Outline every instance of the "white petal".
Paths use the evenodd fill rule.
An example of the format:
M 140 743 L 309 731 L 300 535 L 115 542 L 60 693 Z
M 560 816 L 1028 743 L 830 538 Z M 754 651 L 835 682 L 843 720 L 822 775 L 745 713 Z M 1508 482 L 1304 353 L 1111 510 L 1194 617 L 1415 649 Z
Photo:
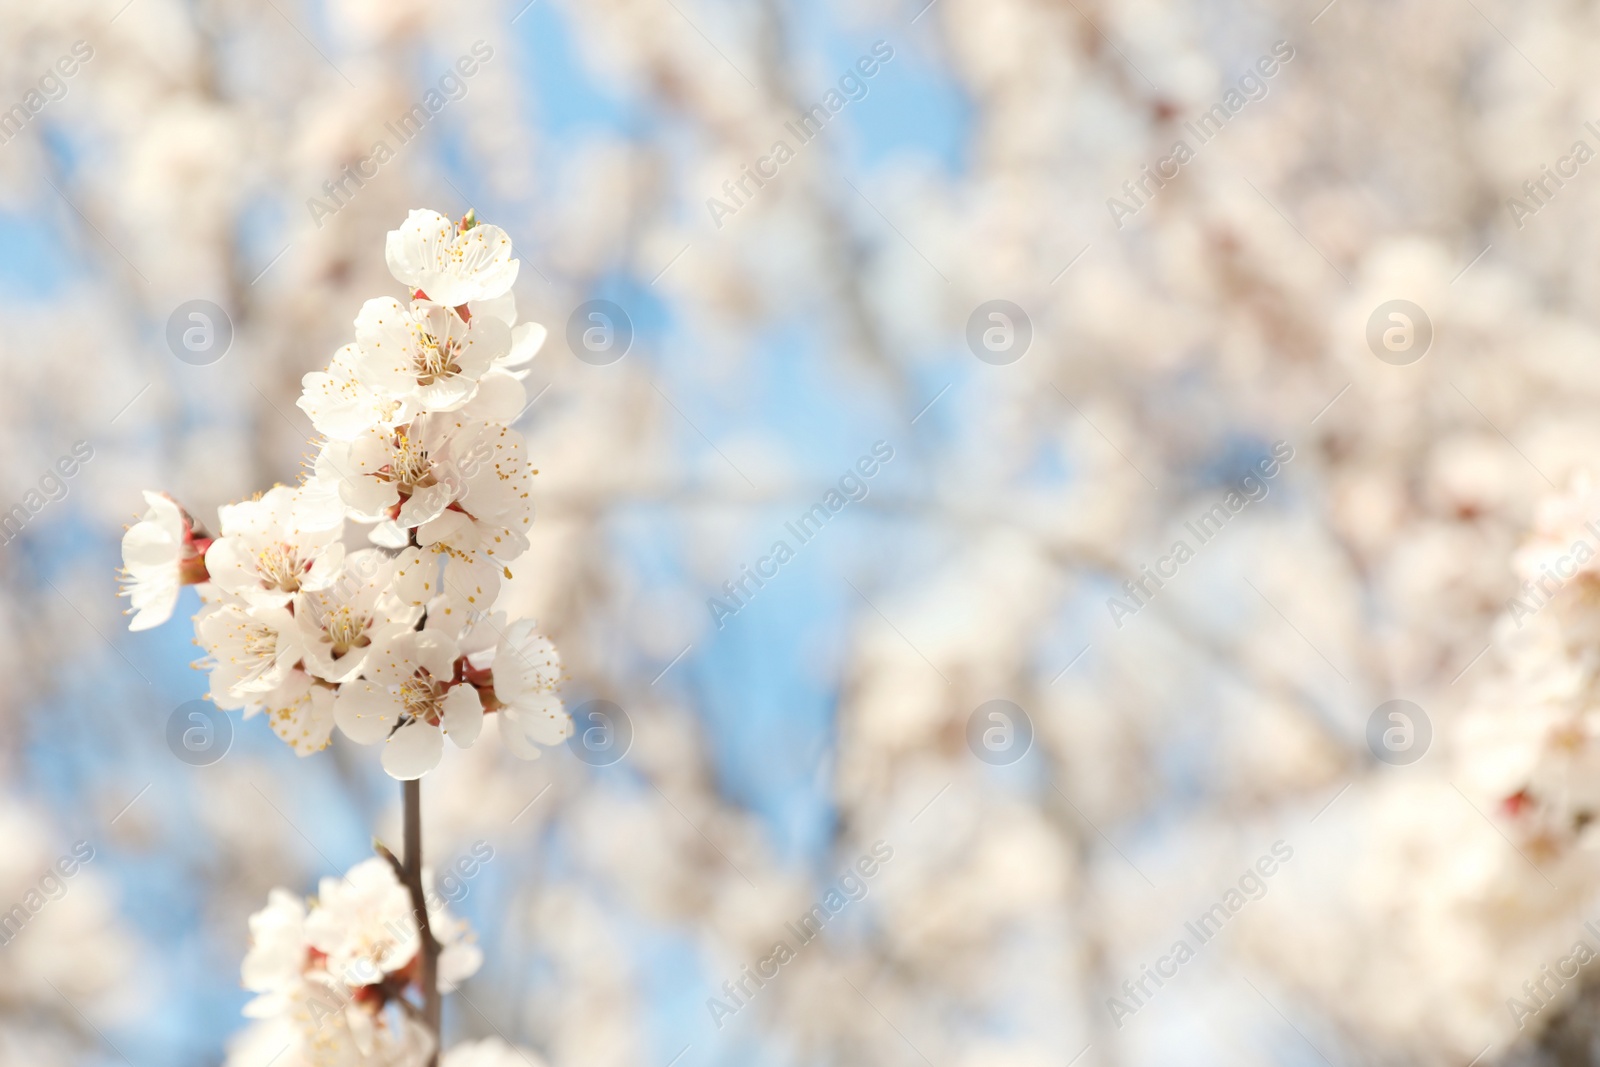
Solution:
M 481 539 L 477 529 L 471 518 L 459 511 L 446 510 L 439 515 L 421 526 L 417 534 L 418 542 L 424 546 L 443 545 L 461 552 L 472 552 L 476 550 Z M 451 559 L 457 558 L 452 554 Z
M 122 554 L 125 568 L 131 571 L 177 565 L 182 551 L 180 539 L 154 522 L 141 521 L 128 528 L 122 540 Z
M 396 731 L 386 744 L 382 758 L 382 764 L 386 772 L 396 779 L 409 780 L 418 778 L 438 765 L 443 752 L 443 735 L 438 727 L 417 719 Z
M 481 732 L 484 716 L 481 701 L 477 691 L 471 684 L 462 684 L 451 687 L 441 703 L 441 726 L 458 747 L 465 749 L 473 744 Z
M 437 592 L 439 562 L 437 554 L 416 548 L 406 548 L 397 559 L 391 589 L 392 594 L 400 603 L 412 607 L 426 605 Z
M 415 352 L 418 346 L 418 327 L 407 306 L 392 298 L 376 298 L 365 302 L 355 323 L 359 357 L 356 365 L 358 380 L 384 396 L 400 396 L 416 383 Z
M 543 697 L 512 709 L 511 722 L 515 724 L 521 736 L 540 745 L 553 746 L 561 743 L 574 732 L 572 721 L 559 697 L 548 693 Z
M 548 336 L 548 331 L 542 324 L 530 322 L 515 327 L 512 332 L 512 345 L 509 354 L 498 362 L 500 366 L 512 368 L 522 367 L 532 360 L 542 348 Z
M 129 632 L 138 632 L 156 627 L 171 617 L 179 595 L 180 585 L 175 581 L 158 585 L 150 584 L 133 585 L 130 600 L 134 607 L 135 613 L 129 624 Z
M 455 236 L 455 227 L 445 216 L 431 210 L 413 209 L 399 229 L 387 233 L 385 251 L 386 262 L 396 280 L 411 287 L 420 288 L 423 276 L 437 270 Z M 435 293 L 428 293 L 430 299 L 440 299 Z
M 469 309 L 474 319 L 481 316 L 495 318 L 509 327 L 516 326 L 517 313 L 514 295 L 509 292 L 502 296 L 494 299 L 472 301 Z
M 448 483 L 443 482 L 418 489 L 403 504 L 396 519 L 397 525 L 405 529 L 417 527 L 437 517 L 446 510 L 456 495 L 454 487 Z
M 406 547 L 409 543 L 408 533 L 392 521 L 386 519 L 377 523 L 370 532 L 369 539 L 372 543 L 381 547 L 394 549 Z
M 368 681 L 354 681 L 342 686 L 333 708 L 335 721 L 342 732 L 359 744 L 373 744 L 386 738 L 398 723 L 403 706 L 399 698 L 385 686 L 376 685 Z
M 520 381 L 506 371 L 492 370 L 479 379 L 477 394 L 461 408 L 461 413 L 471 418 L 493 423 L 511 423 L 522 412 L 527 403 L 526 392 Z
M 294 749 L 297 755 L 304 757 L 327 748 L 334 725 L 334 692 L 322 686 L 312 686 L 291 703 L 269 707 L 268 721 L 274 732 Z
M 455 641 L 447 635 L 434 631 L 425 630 L 408 636 L 407 643 L 416 664 L 427 670 L 433 678 L 447 681 L 452 677 L 456 660 L 460 653 Z

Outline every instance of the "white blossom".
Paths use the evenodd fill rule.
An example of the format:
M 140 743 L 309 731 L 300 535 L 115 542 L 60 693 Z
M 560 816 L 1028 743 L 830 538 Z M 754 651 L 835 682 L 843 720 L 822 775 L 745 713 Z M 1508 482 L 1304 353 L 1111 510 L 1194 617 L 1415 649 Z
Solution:
M 418 299 L 408 306 L 388 297 L 366 301 L 355 323 L 358 353 L 355 370 L 361 384 L 379 396 L 397 401 L 403 410 L 446 412 L 460 408 L 477 394 L 481 378 L 512 352 L 512 333 L 505 323 L 491 316 L 476 315 L 465 321 L 453 307 Z
M 294 603 L 294 614 L 300 633 L 307 672 L 333 684 L 348 681 L 361 673 L 371 649 L 411 630 L 421 615 L 432 582 L 427 572 L 436 562 L 417 549 L 409 549 L 394 557 L 377 548 L 354 552 L 345 558 L 342 574 L 326 588 L 299 594 Z
M 207 653 L 210 672 L 210 697 L 221 708 L 236 709 L 263 704 L 266 695 L 282 686 L 305 654 L 299 627 L 288 606 L 231 602 L 211 605 L 196 618 L 196 640 Z
M 426 630 L 404 634 L 372 652 L 362 679 L 343 685 L 333 710 L 340 730 L 360 744 L 385 743 L 382 764 L 394 778 L 416 779 L 437 765 L 442 755 L 443 736 L 447 733 L 459 747 L 470 747 L 482 728 L 483 707 L 476 687 L 456 680 L 456 664 L 460 654 L 456 642 L 439 630 Z
M 445 216 L 429 210 L 412 210 L 403 226 L 387 234 L 385 257 L 392 274 L 410 290 L 424 293 L 427 299 L 452 307 L 505 296 L 517 278 L 520 263 L 511 258 L 511 243 L 505 232 L 496 226 L 479 224 L 462 231 Z
M 393 1000 L 414 988 L 417 976 L 413 965 L 423 944 L 411 897 L 388 860 L 374 857 L 357 864 L 342 876 L 322 878 L 316 896 L 308 902 L 283 889 L 273 889 L 266 907 L 249 918 L 251 944 L 241 970 L 244 987 L 257 994 L 244 1013 L 258 1022 L 231 1048 L 229 1064 L 265 1067 L 266 1058 L 282 1052 L 290 1062 L 323 1065 L 418 1065 L 432 1048 L 432 1041 Z M 452 915 L 432 890 L 432 873 L 425 869 L 422 876 L 430 928 L 439 947 L 437 975 L 440 992 L 449 992 L 479 969 L 483 958 L 468 924 Z
M 522 435 L 505 426 L 473 421 L 458 413 L 423 415 L 404 428 L 371 427 L 349 442 L 327 441 L 316 462 L 317 475 L 335 482 L 352 518 L 366 523 L 391 519 L 400 530 L 416 529 L 418 544 L 444 546 L 467 554 L 481 550 L 509 560 L 527 549 L 527 531 L 532 525 L 531 476 Z
M 193 555 L 190 521 L 176 502 L 164 494 L 145 490 L 143 494 L 149 508 L 141 520 L 128 528 L 122 540 L 123 584 L 121 595 L 129 598 L 134 616 L 129 625 L 131 632 L 154 628 L 171 616 L 184 580 L 182 570 L 186 559 Z
M 508 748 L 521 759 L 533 759 L 539 757 L 540 747 L 561 744 L 572 732 L 572 723 L 558 693 L 561 671 L 559 654 L 550 640 L 536 632 L 536 624 L 531 620 L 519 620 L 508 625 L 495 647 L 493 658 L 495 699 L 502 705 L 501 712 L 505 719 L 501 726 L 502 737 Z
M 344 552 L 338 525 L 328 526 L 315 495 L 303 499 L 301 489 L 277 486 L 258 499 L 219 508 L 220 535 L 206 552 L 206 564 L 213 583 L 222 591 L 253 603 L 286 606 L 298 592 L 325 589 L 338 575 Z
M 499 1038 L 490 1038 L 479 1041 L 460 1044 L 448 1050 L 441 1056 L 440 1067 L 544 1067 L 543 1059 L 529 1050 L 512 1047 Z
M 408 420 L 411 414 L 402 400 L 382 395 L 363 377 L 361 365 L 361 348 L 352 342 L 340 348 L 326 370 L 307 373 L 302 380 L 302 393 L 297 402 L 319 432 L 333 440 L 350 440 L 372 426 L 389 426 Z
M 381 983 L 384 974 L 399 970 L 415 956 L 420 945 L 417 925 L 411 915 L 411 897 L 386 860 L 374 857 L 358 864 L 341 877 L 325 877 L 320 882 L 316 905 L 305 922 L 307 943 L 325 957 L 325 969 L 351 987 Z

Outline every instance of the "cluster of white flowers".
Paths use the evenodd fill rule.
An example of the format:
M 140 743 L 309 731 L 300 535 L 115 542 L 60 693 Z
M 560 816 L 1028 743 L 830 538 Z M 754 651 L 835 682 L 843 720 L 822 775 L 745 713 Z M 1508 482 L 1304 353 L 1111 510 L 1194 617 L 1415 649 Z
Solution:
M 1532 531 L 1510 561 L 1519 583 L 1496 630 L 1505 650 L 1506 676 L 1494 682 L 1481 710 L 1467 720 L 1464 733 L 1476 778 L 1500 800 L 1500 814 L 1526 854 L 1538 862 L 1564 858 L 1574 846 L 1593 841 L 1600 824 L 1600 679 L 1600 507 L 1600 490 L 1589 475 L 1579 472 L 1566 492 L 1552 494 L 1539 503 Z
M 240 1067 L 257 1062 L 261 1051 L 287 1067 L 333 1067 L 344 1064 L 421 1065 L 433 1054 L 433 1040 L 403 995 L 417 980 L 421 936 L 410 895 L 387 860 L 376 858 L 361 862 L 341 878 L 322 878 L 316 899 L 306 902 L 283 888 L 271 891 L 268 906 L 250 918 L 251 946 L 242 966 L 243 985 L 257 996 L 245 1007 L 245 1014 L 257 1021 L 236 1040 L 229 1064 Z M 440 947 L 438 974 L 440 992 L 447 992 L 478 970 L 483 960 L 466 923 L 451 916 L 437 894 L 427 893 L 429 926 Z
M 205 603 L 194 624 L 217 706 L 251 715 L 266 710 L 273 730 L 301 756 L 326 748 L 335 725 L 358 744 L 384 743 L 383 766 L 396 779 L 416 779 L 440 763 L 445 735 L 463 749 L 476 741 L 486 713 L 502 713 L 502 735 L 515 755 L 530 759 L 570 734 L 570 721 L 557 694 L 560 657 L 529 620 L 512 621 L 492 610 L 510 562 L 526 550 L 532 521 L 531 474 L 523 437 L 509 426 L 526 405 L 522 380 L 546 333 L 537 323 L 518 324 L 511 288 L 519 268 L 504 231 L 466 216 L 458 225 L 432 211 L 412 211 L 402 228 L 387 234 L 386 263 L 410 295 L 409 305 L 388 296 L 367 301 L 355 322 L 355 342 L 341 347 L 326 370 L 305 375 L 300 405 L 324 437 L 308 475 L 295 487 L 278 486 L 253 500 L 219 508 L 219 532 L 211 537 L 171 498 L 147 491 L 148 512 L 123 537 L 125 593 L 131 599 L 134 631 L 152 627 L 170 617 L 183 584 L 196 584 Z M 349 523 L 365 526 L 372 546 L 345 550 Z

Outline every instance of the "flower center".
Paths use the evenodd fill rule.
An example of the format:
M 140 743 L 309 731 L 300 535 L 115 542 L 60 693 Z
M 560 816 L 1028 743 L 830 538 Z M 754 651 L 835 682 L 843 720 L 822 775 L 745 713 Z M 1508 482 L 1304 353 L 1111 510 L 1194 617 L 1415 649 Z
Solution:
M 290 592 L 298 591 L 302 570 L 297 551 L 290 545 L 279 543 L 265 548 L 258 553 L 257 572 L 266 588 Z
M 371 643 L 366 630 L 369 621 L 366 617 L 355 612 L 348 606 L 342 606 L 326 615 L 322 623 L 325 637 L 332 645 L 331 653 L 334 659 L 340 658 L 353 648 L 366 646 Z
M 419 670 L 412 678 L 401 684 L 399 692 L 405 711 L 414 719 L 437 723 L 439 718 L 437 708 L 438 689 L 434 680 L 424 671 Z
M 270 627 L 258 626 L 249 630 L 243 638 L 243 648 L 246 655 L 252 659 L 270 660 L 277 655 L 277 634 Z
M 390 480 L 407 491 L 422 485 L 431 484 L 431 462 L 428 452 L 414 443 L 408 434 L 402 431 L 397 436 L 397 440 L 389 466 Z
M 457 341 L 447 336 L 442 340 L 435 338 L 431 333 L 423 332 L 416 360 L 417 381 L 421 385 L 429 385 L 441 379 L 460 373 L 461 369 L 457 360 L 459 348 Z

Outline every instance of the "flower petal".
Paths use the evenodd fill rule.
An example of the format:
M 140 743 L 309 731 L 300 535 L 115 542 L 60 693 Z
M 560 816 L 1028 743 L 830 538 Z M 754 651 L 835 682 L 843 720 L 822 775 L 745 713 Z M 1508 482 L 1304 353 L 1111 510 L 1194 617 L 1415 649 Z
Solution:
M 464 749 L 470 747 L 480 734 L 484 717 L 482 705 L 476 688 L 469 684 L 461 684 L 451 687 L 441 702 L 441 726 L 457 746 Z
M 381 763 L 390 776 L 400 780 L 417 779 L 438 765 L 443 752 L 443 735 L 439 728 L 421 720 L 414 720 L 394 733 L 386 744 Z
M 333 708 L 335 721 L 342 732 L 359 744 L 373 744 L 387 737 L 399 721 L 403 706 L 399 698 L 385 686 L 380 686 L 368 681 L 353 681 L 342 686 Z

